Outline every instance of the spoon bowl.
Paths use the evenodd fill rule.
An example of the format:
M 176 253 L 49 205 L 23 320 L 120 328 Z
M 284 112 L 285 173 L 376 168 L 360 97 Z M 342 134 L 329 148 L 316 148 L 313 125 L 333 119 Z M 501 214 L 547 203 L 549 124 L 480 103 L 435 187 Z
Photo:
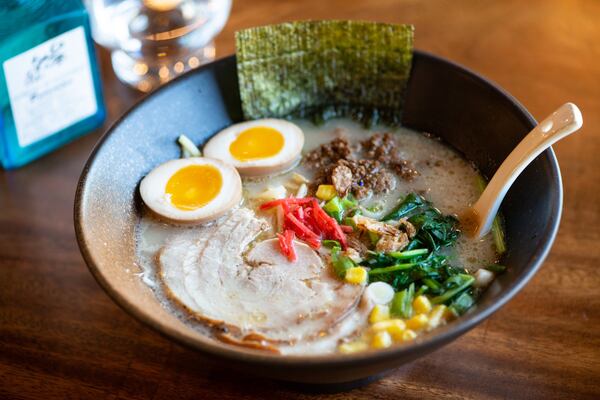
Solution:
M 504 198 L 510 187 L 525 168 L 541 153 L 553 144 L 580 129 L 583 123 L 582 115 L 578 107 L 572 103 L 565 103 L 530 131 L 508 156 L 500 166 L 476 203 L 465 211 L 459 218 L 463 232 L 473 237 L 480 238 L 490 231 L 493 221 Z

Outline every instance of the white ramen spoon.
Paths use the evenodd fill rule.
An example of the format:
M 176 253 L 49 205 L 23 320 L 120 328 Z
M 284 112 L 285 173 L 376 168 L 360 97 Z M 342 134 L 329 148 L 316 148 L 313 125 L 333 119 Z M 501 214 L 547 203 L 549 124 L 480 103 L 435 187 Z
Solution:
M 507 192 L 516 179 L 527 166 L 542 152 L 559 140 L 578 130 L 583 124 L 582 115 L 578 107 L 572 103 L 566 103 L 559 108 L 530 131 L 508 156 L 500 166 L 475 204 L 465 211 L 460 217 L 461 225 L 466 234 L 476 238 L 480 238 L 490 231 L 494 219 Z

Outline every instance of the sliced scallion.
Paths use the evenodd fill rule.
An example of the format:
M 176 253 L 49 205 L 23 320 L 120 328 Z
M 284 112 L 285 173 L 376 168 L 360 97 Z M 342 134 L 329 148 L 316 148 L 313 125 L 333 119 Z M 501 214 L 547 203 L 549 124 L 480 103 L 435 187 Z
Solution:
M 186 135 L 182 134 L 178 138 L 177 140 L 182 150 L 182 155 L 184 158 L 195 157 L 200 157 L 201 153 L 199 149 Z

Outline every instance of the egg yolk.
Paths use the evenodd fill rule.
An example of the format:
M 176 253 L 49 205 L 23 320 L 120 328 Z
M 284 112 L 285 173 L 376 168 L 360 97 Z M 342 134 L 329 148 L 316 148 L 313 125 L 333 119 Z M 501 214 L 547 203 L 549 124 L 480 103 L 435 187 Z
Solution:
M 248 161 L 272 157 L 280 152 L 284 145 L 284 136 L 277 130 L 269 127 L 261 126 L 253 127 L 241 132 L 231 144 L 229 149 L 232 156 L 240 161 Z
M 215 167 L 211 165 L 191 165 L 181 169 L 171 176 L 166 185 L 165 191 L 170 197 L 171 202 L 177 209 L 189 211 L 197 209 L 204 206 L 214 199 L 220 193 L 222 186 L 222 176 L 220 171 Z

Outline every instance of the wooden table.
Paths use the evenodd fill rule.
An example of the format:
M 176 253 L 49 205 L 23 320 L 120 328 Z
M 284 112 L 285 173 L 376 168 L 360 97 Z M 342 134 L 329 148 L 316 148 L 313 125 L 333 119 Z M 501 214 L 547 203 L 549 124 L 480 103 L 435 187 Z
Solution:
M 216 42 L 219 57 L 233 52 L 233 32 L 242 27 L 305 18 L 363 19 L 416 24 L 416 46 L 454 60 L 494 80 L 518 98 L 537 117 L 543 117 L 565 101 L 575 101 L 582 109 L 585 123 L 581 132 L 554 147 L 563 173 L 565 191 L 564 214 L 556 243 L 543 268 L 518 296 L 486 322 L 445 348 L 403 367 L 380 381 L 353 391 L 322 398 L 539 398 L 600 398 L 600 133 L 600 1 L 482 1 L 317 0 L 295 1 L 269 0 L 236 1 L 227 26 Z M 0 398 L 215 399 L 301 398 L 310 396 L 286 385 L 225 371 L 162 337 L 137 322 L 116 306 L 94 281 L 77 250 L 72 219 L 74 190 L 83 164 L 102 131 L 141 96 L 116 81 L 107 60 L 107 53 L 101 55 L 109 117 L 105 127 L 18 171 L 0 171 Z

